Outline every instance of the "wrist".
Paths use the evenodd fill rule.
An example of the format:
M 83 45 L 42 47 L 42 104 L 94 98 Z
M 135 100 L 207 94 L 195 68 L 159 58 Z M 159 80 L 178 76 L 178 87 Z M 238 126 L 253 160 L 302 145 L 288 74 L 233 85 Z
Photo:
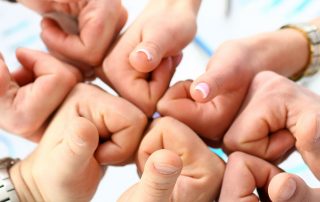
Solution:
M 191 10 L 193 10 L 193 12 L 197 15 L 201 4 L 201 0 L 175 0 L 173 1 L 179 2 L 179 3 L 184 5 L 187 8 Z
M 15 189 L 17 194 L 20 201 L 21 202 L 36 201 L 31 192 L 24 178 L 23 177 L 21 169 L 21 162 L 19 162 L 9 169 L 9 173 L 10 177 Z
M 304 36 L 300 33 L 294 30 L 288 29 L 284 29 L 277 31 L 268 33 L 260 34 L 250 38 L 246 38 L 245 40 L 253 50 L 253 55 L 255 59 L 256 64 L 254 66 L 256 72 L 267 70 L 273 71 L 287 77 L 291 76 L 300 71 L 305 67 L 309 60 L 309 47 L 308 42 Z
M 151 0 L 150 2 L 151 4 L 155 2 L 158 3 L 163 3 L 168 6 L 168 8 L 178 7 L 183 11 L 191 11 L 196 15 L 197 15 L 201 4 L 201 0 Z

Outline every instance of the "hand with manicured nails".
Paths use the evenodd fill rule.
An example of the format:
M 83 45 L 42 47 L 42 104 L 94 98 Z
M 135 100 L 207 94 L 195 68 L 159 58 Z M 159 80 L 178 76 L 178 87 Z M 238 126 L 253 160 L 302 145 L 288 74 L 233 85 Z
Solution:
M 48 119 L 53 112 L 57 109 L 74 86 L 82 79 L 80 74 L 77 69 L 67 64 L 61 62 L 48 54 L 36 51 L 25 49 L 18 49 L 16 54 L 19 61 L 22 64 L 22 68 L 13 73 L 10 73 L 2 58 L 0 61 L 0 109 L 1 113 L 0 124 L 0 128 L 1 128 L 9 132 L 17 134 L 34 141 L 39 141 L 46 126 Z
M 192 100 L 189 90 L 191 85 L 192 81 L 180 81 L 170 88 L 168 90 L 165 94 L 159 101 L 157 105 L 157 110 L 161 115 L 174 117 L 187 125 L 195 131 L 199 135 L 206 140 L 207 145 L 219 143 L 233 119 L 233 117 L 237 111 L 237 102 L 236 97 L 243 92 L 240 90 L 226 96 L 220 96 L 207 103 L 199 103 Z
M 254 156 L 244 153 L 239 152 L 235 152 L 230 155 L 227 163 L 222 185 L 219 201 L 222 202 L 248 201 L 253 202 L 260 202 L 258 201 L 266 202 L 270 201 L 268 194 L 268 185 L 270 190 L 269 184 L 272 178 L 283 171 L 268 162 Z M 259 196 L 255 196 L 254 192 L 257 188 Z
M 100 65 L 110 45 L 124 25 L 127 19 L 127 12 L 121 4 L 121 0 L 89 0 L 67 1 L 20 0 L 21 3 L 41 14 L 45 17 L 41 23 L 42 29 L 41 37 L 48 48 L 55 56 L 76 66 L 83 72 L 86 77 L 91 77 L 94 73 L 93 68 Z M 53 16 L 58 22 L 45 16 L 51 13 L 57 13 Z M 73 25 L 69 21 L 76 23 L 76 30 L 71 29 L 70 33 L 70 24 Z M 66 23 L 68 27 L 64 27 Z
M 150 2 L 128 31 L 123 36 L 124 40 L 128 40 L 130 45 L 127 49 L 129 56 L 130 65 L 137 71 L 146 73 L 152 71 L 158 67 L 163 59 L 165 58 L 179 55 L 184 47 L 192 40 L 196 32 L 196 19 L 198 11 L 200 5 L 200 1 L 198 2 L 186 0 L 186 1 L 157 0 Z
M 122 35 L 104 60 L 102 69 L 97 70 L 99 77 L 111 86 L 123 97 L 136 105 L 149 116 L 153 114 L 156 104 L 168 87 L 172 76 L 181 59 L 182 55 L 181 51 L 192 39 L 196 30 L 196 18 L 198 7 L 197 5 L 192 5 L 187 1 L 155 0 L 150 2 L 142 13 L 126 32 Z
M 304 66 L 308 59 L 308 44 L 303 35 L 297 31 L 291 30 L 282 30 L 276 32 L 261 34 L 251 37 L 227 42 L 223 44 L 216 50 L 207 67 L 207 71 L 194 81 L 190 81 L 180 82 L 170 89 L 160 101 L 158 105 L 158 111 L 165 116 L 171 116 L 183 122 L 189 126 L 200 135 L 209 140 L 207 142 L 220 140 L 223 136 L 234 119 L 241 106 L 253 77 L 259 72 L 265 70 L 272 70 L 287 76 L 292 75 L 297 72 Z
M 164 116 L 171 116 L 181 121 L 190 127 L 198 134 L 205 139 L 208 144 L 215 144 L 220 141 L 223 136 L 232 122 L 238 111 L 246 94 L 250 81 L 254 74 L 254 68 L 257 63 L 256 58 L 252 57 L 251 50 L 248 45 L 236 41 L 234 42 L 228 42 L 222 45 L 216 52 L 209 62 L 206 73 L 195 81 L 180 81 L 170 88 L 159 102 L 157 106 L 157 111 Z M 193 86 L 199 81 L 199 86 Z M 210 84 L 210 88 L 203 80 Z M 232 54 L 232 59 L 229 58 Z
M 320 153 L 318 138 L 319 132 L 317 128 L 319 122 L 320 100 L 319 96 L 289 80 L 281 76 L 271 72 L 261 72 L 254 78 L 244 103 L 237 117 L 229 129 L 224 137 L 224 146 L 227 151 L 243 151 L 261 157 L 270 161 L 276 161 L 284 157 L 295 145 L 305 161 L 317 177 L 320 177 L 319 161 L 318 157 Z
M 68 125 L 68 121 L 76 118 L 77 117 L 82 117 L 87 119 L 94 124 L 98 131 L 100 143 L 98 148 L 96 149 L 95 156 L 99 163 L 107 165 L 121 165 L 133 161 L 133 156 L 138 147 L 147 122 L 146 116 L 136 107 L 127 101 L 119 97 L 116 97 L 107 93 L 95 86 L 84 84 L 78 84 L 71 92 L 61 107 L 52 125 L 58 130 L 60 128 L 64 128 Z
M 273 202 L 304 202 L 306 201 L 311 202 L 318 202 L 320 197 L 320 189 L 318 188 L 311 188 L 298 176 L 291 174 L 286 173 L 282 173 L 273 177 L 269 185 L 268 191 L 270 197 Z
M 210 150 L 194 132 L 185 125 L 169 117 L 165 117 L 155 121 L 143 139 L 139 147 L 137 155 L 137 165 L 139 173 L 142 173 L 141 182 L 131 187 L 129 191 L 124 194 L 121 199 L 130 199 L 130 201 L 181 201 L 186 202 L 196 201 L 203 202 L 212 201 L 218 197 L 225 166 L 223 161 Z

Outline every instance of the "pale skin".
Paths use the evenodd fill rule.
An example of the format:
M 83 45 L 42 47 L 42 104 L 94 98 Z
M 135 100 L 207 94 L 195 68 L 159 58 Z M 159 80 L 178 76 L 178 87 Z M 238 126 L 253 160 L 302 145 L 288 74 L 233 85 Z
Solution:
M 271 161 L 281 160 L 295 145 L 312 171 L 319 177 L 320 171 L 318 167 L 319 144 L 317 140 L 319 133 L 317 129 L 318 121 L 318 113 L 320 108 L 319 101 L 319 96 L 287 79 L 271 72 L 260 72 L 253 80 L 247 96 L 237 118 L 234 121 L 224 137 L 224 147 L 229 151 L 241 150 Z
M 254 156 L 244 153 L 239 152 L 235 152 L 229 156 L 224 177 L 220 195 L 219 202 L 232 202 L 236 201 L 247 202 L 266 202 L 270 201 L 268 194 L 268 186 L 272 178 L 283 171 L 268 162 Z M 255 189 L 258 189 L 258 196 L 254 194 Z
M 117 40 L 105 59 L 101 68 L 97 69 L 97 73 L 100 78 L 116 90 L 118 94 L 136 105 L 149 117 L 154 113 L 156 104 L 167 89 L 176 67 L 179 63 L 182 57 L 181 50 L 190 42 L 194 36 L 196 31 L 196 18 L 200 1 L 180 0 L 152 0 L 125 33 Z
M 223 161 L 213 153 L 209 149 L 195 133 L 185 125 L 174 119 L 169 117 L 165 117 L 152 123 L 150 128 L 144 137 L 138 149 L 136 163 L 138 168 L 138 172 L 142 174 L 141 181 L 145 183 L 139 183 L 130 188 L 121 198 L 120 201 L 128 201 L 129 198 L 134 201 L 177 201 L 186 202 L 191 201 L 208 202 L 217 199 L 221 185 L 223 175 L 225 166 Z M 153 166 L 148 163 L 151 154 L 159 150 L 168 150 L 174 153 L 176 157 L 173 156 L 165 161 L 154 162 Z M 158 175 L 153 177 L 150 173 L 155 173 L 158 169 Z M 150 167 L 153 167 L 153 171 L 151 172 Z M 143 200 L 139 199 L 144 196 Z
M 30 140 L 39 141 L 47 125 L 47 121 L 51 114 L 55 111 L 75 85 L 82 80 L 81 75 L 77 69 L 56 59 L 51 55 L 37 51 L 25 49 L 18 49 L 16 54 L 19 61 L 23 66 L 15 72 L 10 73 L 3 59 L 0 59 L 0 110 L 2 114 L 2 118 L 0 120 L 0 127 L 7 131 L 24 137 Z M 48 95 L 50 96 L 48 100 Z
M 320 195 L 320 188 L 312 188 L 307 185 L 303 180 L 303 179 L 298 176 L 291 174 L 286 173 L 282 173 L 277 175 L 271 180 L 268 190 L 269 194 L 269 195 L 272 201 L 277 202 L 302 202 L 306 201 L 311 202 L 315 202 L 319 201 Z
M 90 201 L 94 194 L 105 169 L 101 164 L 115 164 L 119 165 L 128 161 L 132 162 L 134 152 L 140 141 L 146 122 L 146 118 L 144 114 L 131 104 L 123 99 L 109 95 L 96 87 L 84 84 L 79 84 L 74 88 L 49 125 L 39 145 L 33 153 L 27 158 L 19 162 L 10 169 L 11 178 L 19 195 L 20 201 Z
M 194 81 L 186 81 L 180 82 L 170 88 L 158 104 L 157 110 L 162 114 L 168 116 L 172 116 L 188 125 L 200 135 L 212 141 L 217 141 L 221 139 L 236 116 L 246 96 L 250 83 L 255 75 L 262 71 L 269 70 L 288 77 L 294 75 L 305 67 L 309 59 L 309 48 L 307 40 L 300 32 L 292 29 L 284 29 L 278 31 L 260 34 L 246 38 L 226 42 L 218 48 L 208 64 L 206 72 Z M 316 25 L 320 25 L 320 18 L 311 22 Z
M 69 1 L 65 0 L 60 1 L 40 0 L 19 0 L 20 3 L 44 16 L 41 25 L 42 29 L 41 36 L 48 48 L 55 56 L 76 66 L 81 70 L 86 78 L 88 78 L 94 75 L 94 67 L 101 65 L 103 59 L 109 47 L 126 22 L 127 18 L 127 13 L 122 5 L 120 0 L 73 0 Z M 55 13 L 54 20 L 46 17 L 51 13 Z M 70 30 L 71 25 L 75 27 L 75 30 Z M 69 27 L 60 27 L 65 24 Z
M 142 134 L 147 123 L 146 116 L 137 108 L 129 102 L 119 97 L 113 96 L 95 86 L 84 84 L 78 84 L 72 91 L 61 107 L 57 117 L 64 117 L 64 119 L 60 118 L 55 121 L 55 128 L 64 128 L 66 124 L 67 120 L 71 120 L 75 117 L 82 117 L 87 119 L 95 125 L 99 133 L 100 143 L 95 153 L 96 158 L 101 164 L 108 165 L 120 165 L 132 162 L 134 154 L 140 142 Z
M 113 49 L 109 49 L 111 43 L 126 21 L 127 15 L 122 6 L 120 0 L 113 1 L 91 0 L 81 0 L 74 2 L 66 3 L 66 1 L 27 1 L 21 0 L 21 3 L 41 13 L 45 13 L 56 11 L 73 16 L 78 20 L 78 24 L 79 34 L 70 34 L 61 28 L 52 20 L 44 19 L 42 23 L 42 31 L 41 35 L 43 40 L 51 52 L 61 59 L 70 62 L 79 68 L 83 73 L 85 78 L 90 79 L 94 77 L 93 67 L 100 66 L 102 58 L 105 58 L 103 62 L 102 68 L 98 68 L 96 72 L 100 78 L 115 89 L 120 95 L 133 103 L 137 106 L 149 116 L 153 114 L 156 104 L 167 89 L 172 76 L 182 57 L 182 50 L 193 38 L 196 32 L 196 18 L 201 0 L 152 0 L 137 19 L 123 35 L 112 45 Z
M 274 202 L 305 202 L 303 201 L 315 202 L 319 200 L 320 194 L 320 188 L 311 188 L 299 177 L 293 174 L 285 173 L 280 169 L 272 164 L 257 157 L 241 152 L 234 152 L 229 157 L 227 164 L 222 186 L 220 195 L 219 202 L 245 201 L 256 202 L 260 201 L 265 202 L 273 201 Z M 258 189 L 258 195 L 254 194 L 254 189 Z
M 118 149 L 114 152 L 102 143 L 98 142 L 102 135 L 101 132 L 102 128 L 123 128 L 127 129 L 146 122 L 144 115 L 129 103 L 124 100 L 107 94 L 98 88 L 80 83 L 70 94 L 51 122 L 36 150 L 27 158 L 19 162 L 10 169 L 11 178 L 21 201 L 90 201 L 93 197 L 100 180 L 104 173 L 105 168 L 101 166 L 99 158 L 99 146 L 108 152 L 103 154 L 110 159 L 119 159 Z M 119 201 L 168 201 L 172 199 L 176 201 L 211 201 L 218 196 L 224 170 L 224 162 L 210 151 L 197 135 L 183 124 L 171 118 L 164 118 L 154 123 L 145 137 L 138 151 L 137 164 L 142 176 L 141 181 L 123 194 Z M 127 112 L 124 118 L 112 109 L 101 110 L 103 106 L 107 105 L 120 107 Z M 129 130 L 130 140 L 134 141 L 134 130 Z M 111 138 L 115 141 L 122 138 L 117 134 L 113 134 Z M 92 99 L 81 102 L 84 96 Z M 102 114 L 96 114 L 95 108 L 99 110 Z M 137 130 L 141 135 L 144 130 Z M 102 100 L 104 105 L 98 105 Z M 97 103 L 91 100 L 100 100 Z M 137 122 L 129 122 L 133 119 Z

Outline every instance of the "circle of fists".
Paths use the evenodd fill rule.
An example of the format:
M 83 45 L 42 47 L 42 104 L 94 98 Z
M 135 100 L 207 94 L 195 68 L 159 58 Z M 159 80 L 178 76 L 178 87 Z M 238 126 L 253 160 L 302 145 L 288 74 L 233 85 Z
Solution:
M 119 35 L 127 19 L 127 13 L 120 0 L 37 1 L 24 1 L 20 2 L 43 15 L 41 36 L 51 54 L 19 48 L 16 54 L 22 66 L 18 71 L 10 73 L 2 58 L 0 64 L 0 109 L 1 113 L 0 128 L 40 143 L 31 155 L 14 166 L 11 172 L 24 185 L 17 184 L 17 191 L 20 197 L 29 201 L 90 201 L 108 165 L 123 165 L 135 162 L 142 180 L 123 193 L 118 201 L 271 201 L 317 201 L 320 197 L 319 190 L 308 187 L 300 177 L 285 173 L 276 164 L 284 159 L 295 147 L 316 177 L 320 179 L 319 160 L 319 96 L 274 73 L 253 71 L 258 63 L 253 59 L 250 48 L 234 42 L 223 44 L 209 63 L 206 73 L 194 81 L 181 81 L 169 88 L 170 81 L 182 58 L 182 50 L 192 39 L 195 33 L 197 8 L 190 8 L 181 2 L 163 1 L 151 1 L 128 29 Z M 117 92 L 119 97 L 111 95 L 94 85 L 79 83 L 97 76 Z M 221 146 L 229 156 L 227 164 L 206 146 Z M 148 122 L 149 118 L 157 111 L 164 117 Z M 64 29 L 69 22 L 73 30 Z

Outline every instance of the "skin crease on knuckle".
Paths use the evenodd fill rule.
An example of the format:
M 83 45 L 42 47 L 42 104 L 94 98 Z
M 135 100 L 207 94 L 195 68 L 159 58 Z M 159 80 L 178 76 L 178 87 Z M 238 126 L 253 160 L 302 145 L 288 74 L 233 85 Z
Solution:
M 187 132 L 187 128 L 185 125 L 170 117 L 165 117 L 153 123 L 153 128 L 156 128 L 162 135 L 162 146 L 161 148 L 173 150 L 178 153 L 179 153 L 184 162 L 185 169 L 182 170 L 182 174 L 177 183 L 176 186 L 179 191 L 173 194 L 178 202 L 187 197 L 180 193 L 190 192 L 188 191 L 192 190 L 196 191 L 196 195 L 192 196 L 193 200 L 200 201 L 211 201 L 207 198 L 215 198 L 220 185 L 224 171 L 225 166 L 223 160 L 211 153 L 211 152 L 192 131 Z M 156 136 L 147 136 L 140 148 L 140 152 L 144 153 L 149 157 L 150 152 L 146 143 Z M 192 166 L 196 166 L 197 165 L 202 165 L 202 168 L 194 172 L 190 170 Z M 200 150 L 196 152 L 192 152 L 192 145 Z M 211 192 L 206 191 L 209 184 L 212 186 Z M 176 139 L 176 143 L 170 143 L 172 138 Z M 149 133 L 155 135 L 155 134 L 159 135 L 159 133 Z M 184 138 L 190 139 L 188 141 Z

